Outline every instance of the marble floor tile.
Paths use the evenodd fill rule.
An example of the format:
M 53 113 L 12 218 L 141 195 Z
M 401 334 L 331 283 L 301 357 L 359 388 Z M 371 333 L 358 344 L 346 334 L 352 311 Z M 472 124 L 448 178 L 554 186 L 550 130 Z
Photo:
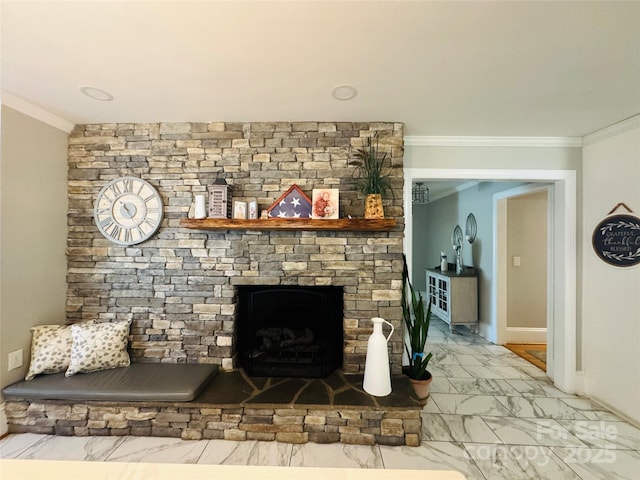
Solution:
M 432 393 L 430 393 L 430 395 L 425 406 L 423 407 L 422 412 L 423 413 L 441 413 L 440 409 L 432 397 Z
M 0 458 L 8 459 L 15 458 L 41 440 L 47 438 L 48 436 L 42 434 L 25 433 L 21 434 L 11 434 L 0 441 Z
M 464 443 L 469 454 L 486 478 L 492 480 L 581 480 L 579 476 L 570 468 L 548 447 L 536 445 L 514 445 L 492 444 Z
M 513 352 L 501 345 L 488 344 L 483 347 L 491 353 L 495 355 L 507 354 L 508 355 L 513 355 Z
M 467 415 L 435 414 L 422 414 L 423 424 L 423 440 L 428 441 L 471 442 L 487 443 L 498 442 L 499 439 L 479 416 Z
M 522 358 L 510 353 L 511 354 L 491 355 L 475 355 L 483 364 L 489 367 L 496 366 L 528 367 L 531 366 L 531 363 Z
M 558 420 L 558 423 L 564 427 L 586 445 L 590 447 L 637 450 L 640 451 L 640 429 L 626 422 L 620 421 L 590 420 L 580 420 L 576 421 Z
M 492 355 L 491 351 L 487 349 L 488 345 L 460 345 L 453 344 L 449 345 L 438 345 L 434 347 L 438 349 L 443 353 L 460 354 L 471 355 Z
M 547 373 L 539 368 L 531 364 L 527 366 L 523 366 L 515 367 L 523 373 L 534 379 L 541 380 L 549 380 Z
M 554 447 L 553 451 L 561 460 L 580 476 L 581 480 L 601 480 L 605 479 L 620 480 L 637 480 L 640 475 L 640 452 L 628 450 L 614 450 L 598 448 L 588 448 Z
M 457 393 L 456 389 L 453 386 L 450 381 L 443 377 L 439 376 L 434 376 L 432 381 L 429 387 L 429 391 L 432 393 Z
M 419 447 L 395 447 L 381 446 L 380 448 L 385 468 L 402 469 L 447 470 L 459 471 L 469 480 L 486 480 L 473 461 L 467 454 L 461 443 L 423 441 Z
M 297 467 L 317 467 L 366 468 L 384 468 L 379 446 L 350 445 L 341 443 L 325 444 L 305 443 L 307 444 L 293 445 L 290 466 Z
M 124 438 L 117 448 L 108 456 L 107 461 L 124 462 L 171 463 L 184 463 L 193 464 L 197 463 L 204 450 L 208 443 L 208 440 L 194 441 L 186 441 L 179 438 L 155 437 L 144 437 L 130 436 Z
M 620 421 L 624 421 L 619 416 L 607 410 L 600 405 L 586 398 L 574 397 L 572 398 L 563 398 L 562 401 L 583 414 L 587 419 L 592 420 Z
M 430 363 L 429 370 L 434 377 L 441 377 L 449 379 L 454 378 L 472 378 L 472 375 L 461 366 L 457 365 L 445 365 L 437 364 L 431 365 Z
M 522 396 L 550 397 L 555 398 L 565 397 L 570 398 L 576 398 L 575 394 L 570 394 L 563 392 L 547 380 L 524 380 L 510 379 L 506 381 L 519 392 Z
M 484 395 L 441 394 L 433 394 L 429 396 L 437 405 L 442 413 L 448 414 L 469 415 L 494 416 L 513 416 L 512 412 L 494 396 Z
M 559 419 L 576 420 L 586 420 L 585 416 L 577 410 L 571 407 L 558 398 L 534 397 L 526 397 L 522 396 L 516 397 L 508 397 L 497 396 L 496 399 L 504 405 L 509 410 L 513 412 L 514 417 Z
M 482 417 L 484 421 L 499 439 L 502 443 L 512 445 L 571 446 L 583 446 L 585 445 L 563 426 L 551 419 L 525 418 L 503 417 Z
M 514 396 L 518 396 L 521 394 L 511 385 L 506 380 L 498 379 L 484 379 L 478 378 L 474 379 L 460 378 L 451 378 L 450 383 L 455 390 L 451 393 L 482 395 L 493 395 Z M 440 392 L 443 393 L 450 393 L 448 392 Z
M 431 330 L 428 336 L 428 343 L 443 346 L 452 346 L 456 345 L 458 346 L 479 345 L 486 344 L 486 340 L 482 339 L 480 340 L 476 338 L 460 335 L 456 333 L 443 332 L 439 333 L 440 332 L 431 333 Z
M 253 440 L 243 441 L 215 440 L 210 440 L 204 449 L 197 463 L 208 464 L 243 465 L 287 466 L 290 464 L 292 449 L 292 444 L 270 441 L 257 441 Z
M 14 458 L 23 459 L 58 460 L 89 461 L 104 461 L 124 442 L 126 437 L 108 437 L 98 436 L 76 437 L 46 435 L 26 450 Z
M 461 366 L 466 365 L 472 365 L 481 366 L 483 365 L 478 358 L 470 354 L 444 353 L 435 354 L 431 361 L 438 365 L 457 365 Z
M 486 340 L 472 337 L 470 336 L 464 336 L 455 334 L 450 336 L 446 336 L 442 338 L 437 338 L 434 343 L 441 345 L 456 345 L 460 346 L 467 345 L 465 346 L 474 345 L 482 345 L 486 344 Z
M 473 378 L 496 379 L 511 379 L 530 380 L 533 378 L 521 370 L 523 369 L 517 367 L 503 366 L 480 366 L 466 365 L 463 367 Z

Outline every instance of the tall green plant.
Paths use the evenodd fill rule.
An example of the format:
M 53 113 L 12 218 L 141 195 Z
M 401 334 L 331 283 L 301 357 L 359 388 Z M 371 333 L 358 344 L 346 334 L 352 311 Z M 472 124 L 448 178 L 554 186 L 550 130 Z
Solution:
M 367 137 L 365 145 L 361 148 L 356 150 L 355 155 L 356 159 L 349 164 L 360 167 L 359 175 L 356 180 L 356 186 L 364 195 L 375 194 L 379 194 L 384 195 L 390 189 L 391 185 L 388 168 L 385 172 L 384 164 L 388 153 L 379 151 L 378 142 L 377 137 L 374 144 L 371 137 Z
M 403 254 L 403 271 L 402 304 L 403 316 L 409 339 L 409 344 L 405 343 L 405 348 L 409 358 L 409 365 L 407 374 L 410 378 L 419 379 L 425 379 L 429 361 L 432 357 L 432 353 L 424 353 L 427 338 L 431 315 L 431 305 L 430 301 L 426 310 L 424 304 L 421 294 L 415 291 L 409 279 L 408 269 L 405 256 Z

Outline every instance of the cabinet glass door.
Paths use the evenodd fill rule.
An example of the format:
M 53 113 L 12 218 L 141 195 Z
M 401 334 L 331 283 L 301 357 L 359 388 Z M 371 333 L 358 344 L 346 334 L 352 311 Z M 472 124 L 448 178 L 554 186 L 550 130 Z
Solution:
M 438 279 L 438 308 L 447 314 L 448 310 L 448 284 L 447 280 L 443 279 Z
M 436 278 L 433 276 L 429 275 L 428 278 L 428 290 L 429 300 L 431 305 L 437 306 L 437 293 Z

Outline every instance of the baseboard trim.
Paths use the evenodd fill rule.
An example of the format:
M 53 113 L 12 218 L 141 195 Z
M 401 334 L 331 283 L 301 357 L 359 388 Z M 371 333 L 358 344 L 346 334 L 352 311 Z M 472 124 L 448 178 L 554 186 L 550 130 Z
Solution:
M 576 371 L 575 378 L 575 393 L 578 395 L 585 396 L 585 380 L 584 371 L 580 370 L 581 371 Z
M 640 422 L 636 419 L 632 418 L 628 415 L 622 412 L 596 396 L 592 396 L 587 394 L 585 396 L 594 402 L 598 404 L 607 410 L 611 411 L 613 413 L 637 428 L 640 428 Z
M 506 343 L 521 344 L 547 344 L 547 328 L 507 327 L 506 338 Z

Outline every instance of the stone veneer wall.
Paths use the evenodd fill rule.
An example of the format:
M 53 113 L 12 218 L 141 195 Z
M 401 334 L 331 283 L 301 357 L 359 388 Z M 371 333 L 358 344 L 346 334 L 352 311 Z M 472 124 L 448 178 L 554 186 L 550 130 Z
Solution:
M 344 287 L 344 371 L 349 374 L 363 371 L 371 316 L 383 316 L 401 332 L 402 241 L 403 231 L 403 125 L 398 123 L 277 122 L 273 123 L 163 123 L 78 125 L 69 137 L 69 206 L 67 322 L 93 319 L 104 321 L 133 319 L 130 344 L 133 361 L 158 362 L 216 363 L 227 369 L 235 366 L 236 340 L 237 285 L 328 285 Z M 395 218 L 398 226 L 391 232 L 368 232 L 198 231 L 181 228 L 178 222 L 188 214 L 194 193 L 203 193 L 221 172 L 234 189 L 234 199 L 257 198 L 261 208 L 266 208 L 295 182 L 310 196 L 313 188 L 327 187 L 340 189 L 340 217 L 363 215 L 363 198 L 354 188 L 354 167 L 347 165 L 364 138 L 376 134 L 381 150 L 388 152 L 393 168 L 392 194 L 385 202 L 386 216 Z M 131 247 L 116 246 L 101 236 L 93 221 L 93 202 L 100 188 L 109 180 L 122 175 L 139 176 L 157 187 L 164 200 L 164 221 L 153 239 Z M 403 346 L 400 333 L 392 337 L 390 357 L 394 373 L 399 373 Z

